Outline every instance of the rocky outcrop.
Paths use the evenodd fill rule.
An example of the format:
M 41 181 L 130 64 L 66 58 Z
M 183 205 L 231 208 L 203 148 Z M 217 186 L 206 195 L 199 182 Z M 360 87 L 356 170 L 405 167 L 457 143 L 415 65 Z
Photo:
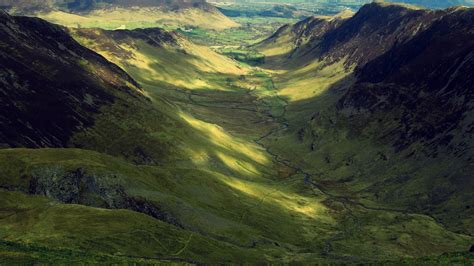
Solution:
M 115 209 L 127 209 L 146 214 L 152 217 L 182 228 L 182 226 L 176 218 L 169 212 L 164 209 L 158 202 L 154 202 L 139 196 L 131 195 L 123 185 L 124 180 L 131 180 L 119 174 L 105 171 L 91 171 L 80 167 L 71 169 L 67 169 L 61 166 L 52 164 L 54 165 L 43 165 L 34 167 L 30 172 L 25 174 L 20 178 L 22 182 L 14 183 L 4 183 L 0 182 L 0 188 L 7 189 L 13 191 L 20 191 L 32 195 L 40 195 L 48 197 L 67 204 L 78 204 L 100 208 Z

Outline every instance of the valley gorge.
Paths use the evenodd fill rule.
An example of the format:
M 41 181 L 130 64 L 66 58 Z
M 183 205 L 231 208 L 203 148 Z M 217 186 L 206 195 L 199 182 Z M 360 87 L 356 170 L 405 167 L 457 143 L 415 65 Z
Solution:
M 433 10 L 391 3 L 374 2 L 363 6 L 356 12 L 346 12 L 333 16 L 315 16 L 281 27 L 271 36 L 242 48 L 263 58 L 259 63 L 238 60 L 209 45 L 198 43 L 181 31 L 150 27 L 126 29 L 56 25 L 39 18 L 12 15 L 0 10 L 0 263 L 97 263 L 268 264 L 279 263 L 326 264 L 360 263 L 403 264 L 472 263 L 474 200 L 473 138 L 474 8 L 461 7 Z

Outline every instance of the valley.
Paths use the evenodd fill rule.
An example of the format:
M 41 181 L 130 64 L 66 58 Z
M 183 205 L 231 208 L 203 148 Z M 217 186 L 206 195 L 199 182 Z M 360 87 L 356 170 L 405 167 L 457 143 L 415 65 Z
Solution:
M 261 23 L 260 27 L 272 32 L 285 22 L 292 22 L 265 36 L 240 28 L 248 37 L 228 38 L 237 32 L 229 29 L 218 32 L 197 29 L 195 36 L 182 30 L 172 31 L 143 24 L 116 30 L 116 25 L 75 27 L 50 17 L 44 18 L 69 27 L 64 28 L 31 18 L 14 17 L 0 13 L 2 61 L 5 71 L 0 72 L 0 84 L 13 85 L 1 90 L 23 104 L 12 104 L 4 111 L 21 113 L 18 123 L 3 114 L 1 122 L 12 132 L 25 132 L 21 135 L 1 133 L 0 139 L 0 259 L 8 263 L 54 262 L 101 263 L 184 263 L 194 264 L 237 263 L 447 263 L 470 264 L 474 259 L 469 250 L 474 242 L 473 222 L 472 101 L 473 37 L 474 14 L 471 8 L 434 11 L 413 9 L 398 5 L 373 3 L 354 13 L 344 12 L 335 16 L 313 17 L 297 22 L 292 19 Z M 50 94 L 66 103 L 59 111 L 47 105 L 45 114 L 67 113 L 67 120 L 50 119 L 43 128 L 35 124 L 41 108 L 34 108 L 32 84 L 57 79 L 63 73 L 79 73 L 64 79 Z M 463 43 L 440 60 L 429 56 L 439 53 L 445 43 L 454 46 L 454 42 Z M 26 75 L 17 65 L 27 65 L 31 57 L 37 68 Z M 441 75 L 450 76 L 449 83 L 425 83 Z M 420 65 L 427 66 L 414 77 L 407 75 Z M 23 40 L 19 46 L 4 40 Z M 430 93 L 441 96 L 422 101 Z M 69 125 L 68 130 L 58 130 L 59 125 Z M 404 31 L 392 25 L 404 25 Z

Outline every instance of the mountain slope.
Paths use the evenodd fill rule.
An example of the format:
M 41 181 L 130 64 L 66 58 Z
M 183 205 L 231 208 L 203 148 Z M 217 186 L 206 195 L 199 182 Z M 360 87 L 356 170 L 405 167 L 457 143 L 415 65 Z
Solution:
M 9 110 L 3 121 L 8 125 L 24 111 L 29 115 L 31 108 L 37 112 L 34 116 L 53 125 L 60 122 L 62 129 L 66 124 L 61 121 L 69 118 L 68 112 L 55 113 L 57 104 L 73 111 L 70 119 L 74 122 L 85 117 L 92 120 L 86 127 L 76 127 L 59 142 L 47 141 L 59 139 L 55 131 L 42 130 L 41 126 L 34 127 L 35 131 L 17 141 L 6 133 L 19 131 L 20 124 L 1 131 L 10 149 L 1 149 L 2 163 L 0 173 L 1 227 L 2 241 L 9 241 L 21 246 L 29 242 L 33 249 L 41 249 L 48 254 L 62 253 L 61 249 L 71 252 L 84 252 L 87 260 L 104 253 L 119 261 L 132 257 L 160 260 L 214 262 L 223 260 L 261 262 L 266 260 L 249 248 L 248 242 L 263 241 L 269 233 L 259 233 L 238 219 L 246 205 L 254 205 L 259 200 L 239 193 L 229 184 L 240 184 L 240 177 L 221 174 L 241 170 L 234 160 L 252 161 L 244 152 L 261 157 L 261 165 L 243 164 L 255 171 L 266 171 L 266 159 L 256 145 L 233 137 L 217 126 L 200 121 L 158 97 L 146 98 L 135 82 L 119 68 L 93 52 L 79 45 L 59 27 L 38 19 L 14 17 L 1 13 L 2 51 L 9 51 L 1 58 L 8 74 L 22 73 L 23 68 L 9 62 L 22 62 L 36 54 L 38 67 L 42 63 L 49 67 L 46 71 L 25 76 L 19 81 L 6 78 L 2 88 L 6 95 L 7 104 L 14 106 L 22 104 L 22 108 Z M 44 106 L 42 110 L 35 109 L 35 98 L 16 97 L 17 82 L 55 80 L 38 89 L 50 92 L 54 105 Z M 163 48 L 164 44 L 176 45 L 177 41 L 173 35 L 160 30 L 150 30 L 150 37 L 140 31 L 116 35 L 137 41 L 143 39 L 150 41 L 153 48 Z M 194 157 L 208 157 L 204 152 L 214 153 L 211 166 L 194 166 Z M 112 98 L 95 109 L 90 111 L 87 102 L 100 103 L 96 95 L 102 93 Z M 18 149 L 18 147 L 60 147 L 64 146 L 86 148 L 82 149 Z M 205 49 L 209 59 L 221 59 L 228 65 L 234 63 Z M 264 205 L 266 210 L 276 217 L 279 209 L 271 205 Z M 149 239 L 147 248 L 138 248 L 145 237 Z M 35 91 L 27 87 L 23 93 L 34 96 Z M 9 257 L 11 253 L 0 250 L 0 258 Z M 222 205 L 228 206 L 234 212 L 222 212 Z M 33 117 L 21 122 L 36 125 Z M 77 66 L 92 65 L 96 67 L 73 69 Z M 205 71 L 210 69 L 207 62 L 201 65 Z M 58 121 L 50 116 L 51 112 L 63 120 Z M 209 139 L 207 134 L 215 134 L 216 139 Z M 23 40 L 23 46 L 18 46 L 16 40 Z M 244 260 L 237 254 L 248 254 Z M 166 37 L 158 42 L 158 34 Z M 80 84 L 76 87 L 70 86 L 75 82 Z M 176 159 L 178 147 L 181 153 Z M 39 53 L 30 54 L 33 49 Z M 26 255 L 14 253 L 21 257 Z
M 138 84 L 123 71 L 100 56 L 84 48 L 77 43 L 61 29 L 38 19 L 26 18 L 13 18 L 2 12 L 0 16 L 0 22 L 4 27 L 1 32 L 1 79 L 2 107 L 1 124 L 3 129 L 0 135 L 1 146 L 46 147 L 66 147 L 74 133 L 93 124 L 95 115 L 100 112 L 101 108 L 120 100 L 125 97 L 134 97 L 139 101 L 145 101 Z M 16 117 L 11 117 L 12 113 L 16 113 Z
M 290 96 L 287 111 L 291 133 L 282 135 L 282 139 L 273 141 L 270 146 L 284 155 L 294 153 L 305 154 L 298 164 L 308 172 L 317 183 L 326 182 L 332 184 L 335 193 L 350 190 L 353 196 L 378 206 L 389 206 L 394 209 L 405 209 L 430 214 L 453 230 L 473 234 L 468 225 L 472 222 L 473 184 L 469 174 L 472 170 L 472 115 L 473 44 L 474 10 L 467 8 L 458 8 L 436 11 L 414 9 L 399 5 L 373 3 L 365 6 L 354 16 L 345 20 L 332 29 L 319 34 L 324 28 L 316 24 L 310 31 L 315 37 L 293 47 L 289 53 L 283 54 L 275 61 L 270 61 L 271 67 L 278 71 L 290 68 L 285 74 L 275 80 L 281 96 Z M 274 40 L 270 39 L 256 47 L 265 53 Z M 289 37 L 285 35 L 276 38 L 289 38 L 292 43 L 300 43 L 301 37 Z M 288 142 L 300 142 L 288 152 Z M 291 31 L 297 31 L 301 26 L 296 24 Z
M 395 47 L 366 65 L 358 73 L 358 83 L 348 90 L 338 104 L 339 112 L 356 119 L 361 123 L 365 123 L 375 131 L 373 137 L 381 141 L 390 143 L 396 153 L 404 153 L 407 159 L 416 158 L 424 158 L 428 161 L 439 161 L 444 167 L 431 177 L 434 181 L 425 180 L 427 198 L 421 199 L 410 193 L 405 196 L 413 198 L 401 202 L 386 194 L 380 197 L 387 202 L 396 202 L 400 205 L 416 203 L 417 208 L 423 209 L 428 205 L 440 218 L 455 224 L 462 223 L 458 220 L 470 219 L 472 212 L 469 207 L 474 200 L 470 195 L 474 187 L 469 173 L 473 171 L 472 164 L 473 105 L 474 95 L 471 83 L 473 79 L 474 61 L 474 36 L 471 30 L 474 26 L 474 9 L 457 9 L 449 12 L 426 29 L 402 45 Z M 450 53 L 445 53 L 446 46 L 453 48 Z M 459 219 L 451 219 L 457 213 Z M 431 168 L 428 164 L 421 168 Z M 367 113 L 371 114 L 367 120 Z
M 312 35 L 308 40 L 303 40 L 304 36 L 296 36 L 290 37 L 294 45 L 290 52 L 278 56 L 288 58 L 298 63 L 306 62 L 320 58 L 331 58 L 336 61 L 346 56 L 348 65 L 362 65 L 385 52 L 397 43 L 402 43 L 427 27 L 434 21 L 443 15 L 447 11 L 431 11 L 423 9 L 417 9 L 397 4 L 373 3 L 363 6 L 355 15 L 337 16 L 332 19 L 315 19 L 323 24 L 318 25 L 311 21 L 303 21 L 292 27 L 292 32 L 298 32 L 301 28 L 308 27 Z M 264 41 L 255 48 L 267 55 L 270 44 L 277 42 L 279 38 L 288 38 L 286 33 Z

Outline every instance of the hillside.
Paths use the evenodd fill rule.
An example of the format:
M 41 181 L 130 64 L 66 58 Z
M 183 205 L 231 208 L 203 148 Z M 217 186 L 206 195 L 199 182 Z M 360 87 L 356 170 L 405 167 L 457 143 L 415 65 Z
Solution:
M 339 20 L 308 19 L 293 26 L 287 26 L 256 47 L 264 53 L 272 54 L 277 44 L 287 42 L 288 50 L 267 61 L 269 66 L 276 70 L 292 68 L 275 82 L 282 95 L 289 97 L 287 116 L 295 118 L 298 122 L 290 119 L 291 134 L 283 136 L 288 141 L 296 139 L 302 143 L 289 152 L 287 146 L 279 147 L 284 141 L 275 141 L 276 148 L 285 153 L 306 153 L 300 164 L 318 179 L 350 190 L 359 197 L 390 205 L 394 208 L 403 207 L 429 213 L 453 229 L 473 233 L 465 226 L 472 220 L 473 186 L 469 174 L 473 170 L 470 162 L 472 155 L 472 95 L 471 83 L 473 68 L 473 40 L 474 10 L 465 8 L 458 8 L 436 11 L 413 9 L 398 5 L 374 4 L 364 6 L 355 16 Z M 317 84 L 312 92 L 302 88 Z M 449 53 L 442 52 L 447 47 L 453 50 Z M 360 149 L 364 150 L 364 154 L 354 152 Z
M 266 40 L 248 49 L 265 54 L 265 64 L 253 67 L 220 54 L 206 46 L 195 44 L 177 32 L 158 28 L 136 29 L 63 28 L 40 19 L 0 14 L 0 78 L 1 106 L 7 106 L 0 119 L 0 260 L 10 263 L 88 263 L 268 264 L 295 263 L 299 264 L 388 263 L 427 264 L 446 263 L 472 264 L 473 223 L 472 142 L 472 124 L 473 9 L 461 8 L 433 11 L 399 5 L 374 3 L 365 6 L 355 14 L 347 12 L 334 17 L 311 17 L 296 24 L 285 26 Z
M 146 100 L 142 95 L 142 91 L 138 84 L 121 69 L 107 61 L 102 57 L 81 46 L 59 28 L 41 20 L 24 17 L 12 18 L 1 11 L 0 24 L 7 26 L 2 30 L 0 43 L 3 48 L 0 52 L 2 69 L 1 70 L 2 94 L 1 105 L 2 111 L 1 122 L 3 130 L 0 134 L 0 145 L 4 147 L 66 147 L 74 133 L 93 124 L 95 116 L 104 108 L 118 102 L 124 104 L 128 98 L 134 98 L 137 103 L 146 105 Z M 10 116 L 14 112 L 15 117 Z
M 188 26 L 219 30 L 238 26 L 237 24 L 222 14 L 218 9 L 202 0 L 187 1 L 181 0 L 166 1 L 146 0 L 72 0 L 53 0 L 45 1 L 23 0 L 18 1 L 0 0 L 0 8 L 5 9 L 14 14 L 33 15 L 41 17 L 51 22 L 70 27 L 96 27 L 109 29 L 124 28 L 152 27 L 163 26 L 175 28 Z

